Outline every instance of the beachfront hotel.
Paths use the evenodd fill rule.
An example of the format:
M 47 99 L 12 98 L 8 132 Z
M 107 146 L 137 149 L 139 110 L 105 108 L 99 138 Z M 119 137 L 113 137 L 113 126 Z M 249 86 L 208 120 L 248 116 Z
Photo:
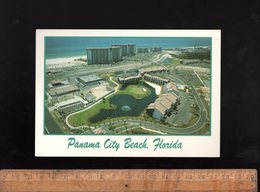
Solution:
M 128 55 L 131 56 L 136 54 L 136 48 L 135 44 L 128 44 Z
M 85 51 L 87 51 L 87 58 L 88 64 L 108 64 L 112 62 L 111 53 L 110 48 L 89 48 Z
M 130 56 L 135 55 L 136 51 L 136 45 L 134 44 L 114 44 L 111 46 L 115 46 L 123 48 L 122 49 L 122 56 Z
M 115 62 L 121 61 L 124 55 L 125 56 L 131 56 L 135 54 L 135 44 L 119 44 L 117 45 L 111 45 L 111 47 L 107 48 L 90 48 L 86 49 L 87 53 L 87 58 L 88 64 L 109 64 Z
M 123 57 L 122 52 L 122 48 L 119 46 L 112 46 L 110 49 L 111 59 L 112 57 L 112 62 L 117 62 L 122 60 L 122 55 Z

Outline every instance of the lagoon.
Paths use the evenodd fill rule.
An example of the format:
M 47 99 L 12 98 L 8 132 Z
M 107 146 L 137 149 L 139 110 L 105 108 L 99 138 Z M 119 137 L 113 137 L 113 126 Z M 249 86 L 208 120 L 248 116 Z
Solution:
M 109 102 L 117 107 L 114 109 L 101 109 L 98 114 L 95 115 L 88 120 L 92 123 L 95 123 L 107 119 L 105 118 L 110 118 L 126 116 L 139 116 L 145 109 L 148 105 L 156 100 L 157 96 L 154 88 L 147 84 L 143 85 L 150 90 L 151 94 L 141 99 L 137 99 L 130 95 L 126 94 L 117 94 L 109 98 Z

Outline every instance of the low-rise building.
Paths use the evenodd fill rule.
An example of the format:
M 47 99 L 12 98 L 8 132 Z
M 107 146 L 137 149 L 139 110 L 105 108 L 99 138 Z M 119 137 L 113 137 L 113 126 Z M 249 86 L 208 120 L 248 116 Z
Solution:
M 155 102 L 148 105 L 147 109 L 147 113 L 157 120 L 161 120 L 175 108 L 177 104 L 178 98 L 174 93 L 165 93 L 167 94 L 163 94 L 162 96 L 155 100 Z
M 58 86 L 62 85 L 62 80 L 58 79 L 55 79 L 51 81 L 51 84 L 54 88 L 54 86 Z
M 178 90 L 181 91 L 187 91 L 185 90 L 189 87 L 186 85 L 178 84 L 176 85 Z
M 143 68 L 139 69 L 139 73 L 143 75 L 144 74 L 148 74 L 146 73 L 150 74 L 157 73 L 166 72 L 170 71 L 166 68 L 161 66 L 151 66 L 153 67 Z
M 75 92 L 79 91 L 79 88 L 75 85 L 70 84 L 68 85 L 56 87 L 51 88 L 48 92 L 50 95 L 50 96 L 54 97 L 55 96 L 59 96 Z
M 119 83 L 125 84 L 126 83 L 135 83 L 141 80 L 142 78 L 143 77 L 139 74 L 133 74 L 135 75 L 131 75 L 123 76 L 118 78 Z
M 76 102 L 75 102 L 59 107 L 58 110 L 60 113 L 60 114 L 64 115 L 68 115 L 69 114 L 80 110 L 84 108 L 85 105 L 82 102 L 78 101 Z
M 193 72 L 196 71 L 197 73 L 206 74 L 210 74 L 210 68 L 206 68 L 193 66 L 179 65 L 175 67 L 176 70 L 187 71 Z
M 166 83 L 163 87 L 164 88 L 162 88 L 164 93 L 173 92 L 174 94 L 179 95 L 179 92 L 176 84 L 172 82 L 168 82 L 170 83 Z
M 103 79 L 95 75 L 89 75 L 85 76 L 82 76 L 78 78 L 77 78 L 79 82 L 80 82 L 86 86 L 87 85 L 91 85 L 99 83 L 102 79 L 103 81 Z
M 169 79 L 162 78 L 157 76 L 155 76 L 148 74 L 144 74 L 144 80 L 155 83 L 161 85 L 163 85 L 169 82 Z

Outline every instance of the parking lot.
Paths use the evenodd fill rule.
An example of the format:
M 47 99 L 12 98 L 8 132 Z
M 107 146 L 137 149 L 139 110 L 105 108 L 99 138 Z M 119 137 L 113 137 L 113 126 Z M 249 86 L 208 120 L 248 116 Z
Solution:
M 191 96 L 189 96 L 189 94 L 185 92 L 181 92 L 180 94 L 180 98 L 181 102 L 179 106 L 178 104 L 176 111 L 172 113 L 172 115 L 171 116 L 167 118 L 167 122 L 175 126 L 180 126 L 188 124 L 190 119 L 191 119 L 192 115 L 192 114 L 189 110 L 193 102 L 193 100 Z

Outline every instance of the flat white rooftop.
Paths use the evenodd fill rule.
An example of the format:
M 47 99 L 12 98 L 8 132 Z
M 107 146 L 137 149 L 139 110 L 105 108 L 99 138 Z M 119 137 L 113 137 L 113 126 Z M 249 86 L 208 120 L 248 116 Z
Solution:
M 88 76 L 83 76 L 79 77 L 80 80 L 86 83 L 95 81 L 99 81 L 103 79 L 95 75 L 86 75 Z

